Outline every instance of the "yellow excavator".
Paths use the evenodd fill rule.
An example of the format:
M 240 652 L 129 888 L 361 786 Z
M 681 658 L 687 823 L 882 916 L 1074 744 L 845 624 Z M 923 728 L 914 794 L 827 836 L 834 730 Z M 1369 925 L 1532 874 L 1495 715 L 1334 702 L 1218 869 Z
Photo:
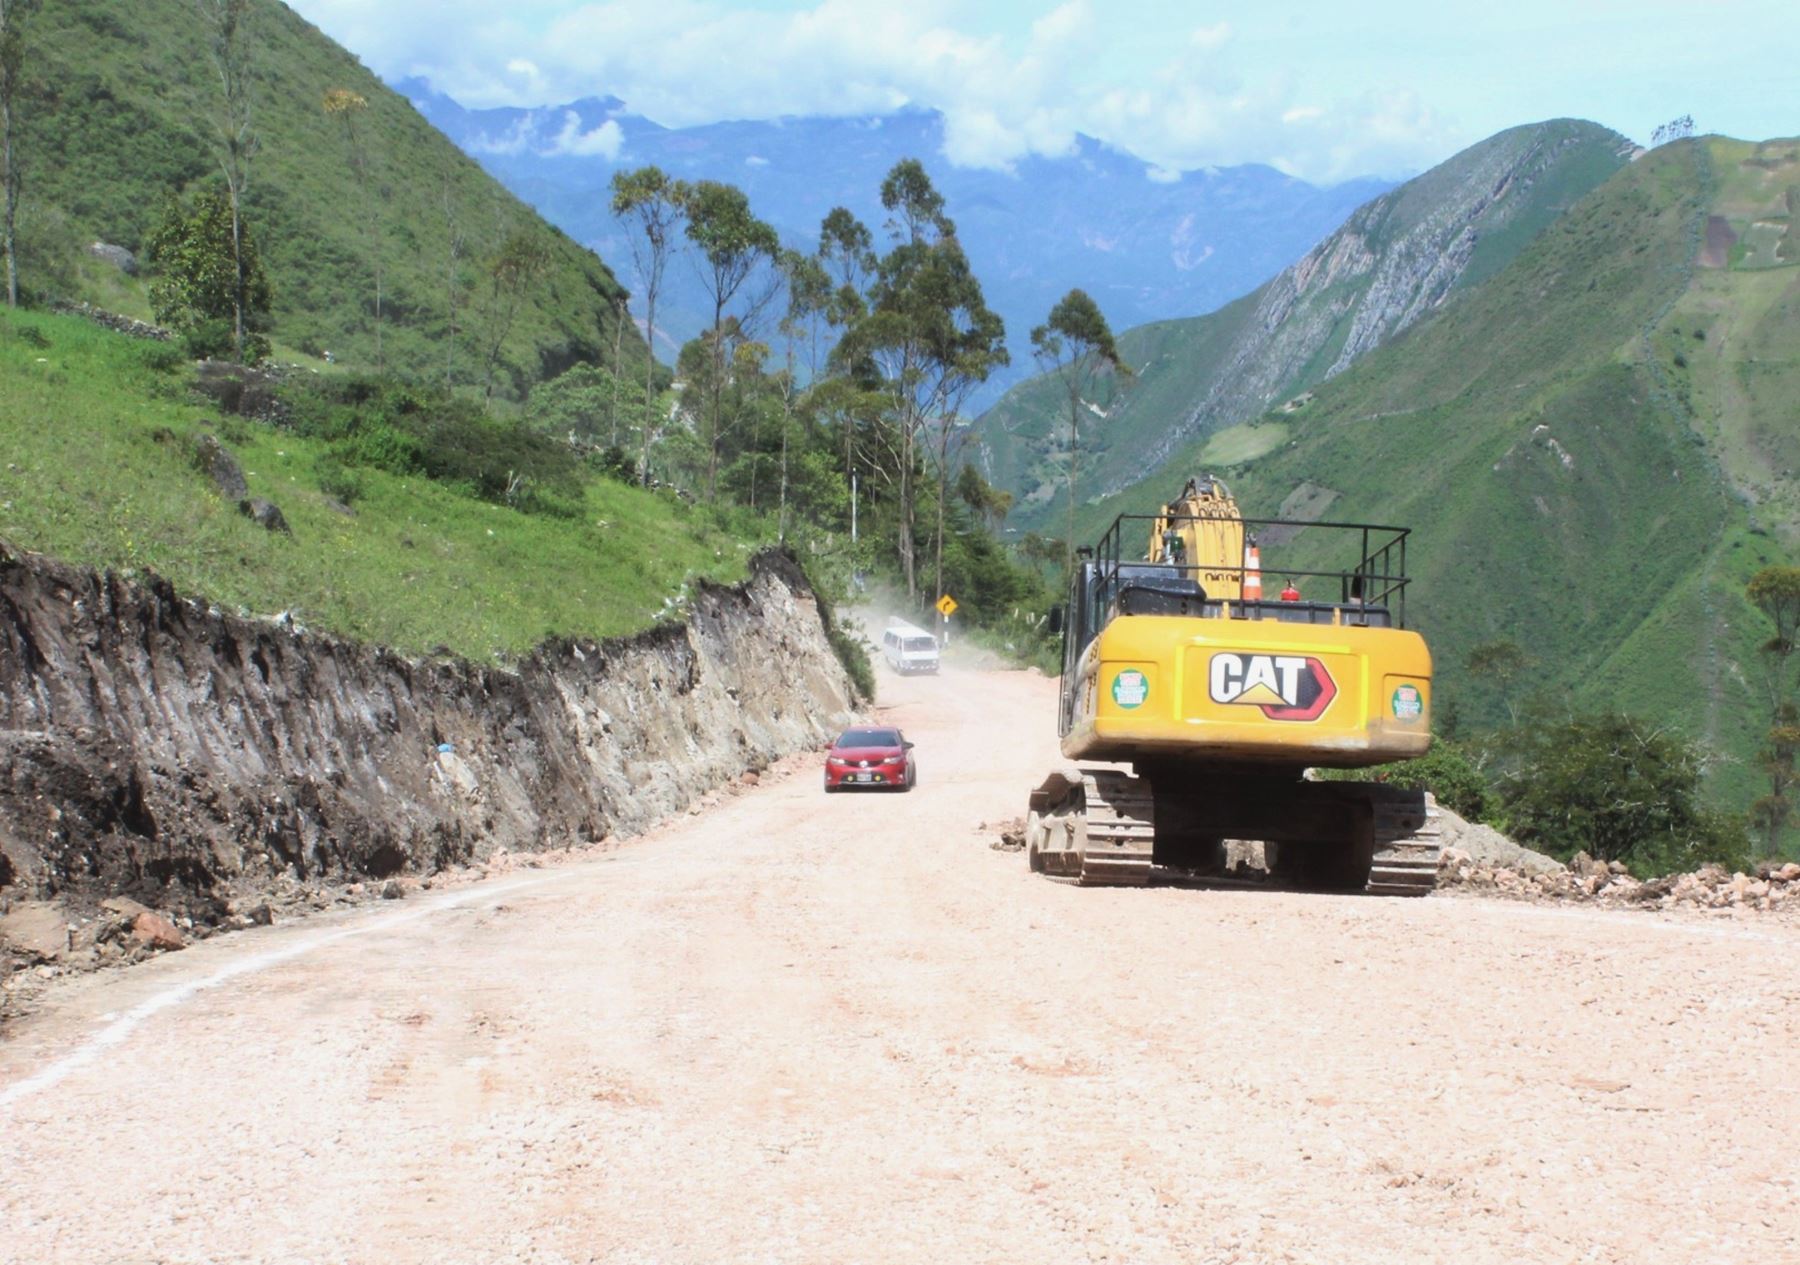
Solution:
M 1311 889 L 1423 896 L 1435 886 L 1441 844 L 1430 794 L 1371 781 L 1316 780 L 1308 770 L 1357 768 L 1422 756 L 1430 745 L 1431 657 L 1422 636 L 1405 628 L 1407 529 L 1366 524 L 1245 518 L 1222 482 L 1203 475 L 1153 516 L 1121 515 L 1094 549 L 1082 549 L 1066 606 L 1056 612 L 1064 639 L 1059 728 L 1064 757 L 1130 765 L 1130 770 L 1076 766 L 1055 771 L 1031 794 L 1025 846 L 1032 870 L 1089 885 L 1142 885 L 1157 877 L 1224 875 L 1227 840 L 1261 841 L 1268 875 L 1276 882 Z M 1261 550 L 1267 546 L 1312 560 L 1313 570 L 1283 570 L 1280 594 L 1263 594 Z M 1148 547 L 1140 561 L 1124 557 L 1127 537 L 1147 528 Z

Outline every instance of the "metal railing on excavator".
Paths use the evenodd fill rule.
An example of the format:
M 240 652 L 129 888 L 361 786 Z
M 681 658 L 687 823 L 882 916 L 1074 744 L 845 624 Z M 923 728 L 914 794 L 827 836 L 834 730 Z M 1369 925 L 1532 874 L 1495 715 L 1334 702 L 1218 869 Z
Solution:
M 1120 515 L 1093 549 L 1084 551 L 1094 568 L 1086 588 L 1089 607 L 1080 623 L 1095 632 L 1117 614 L 1156 613 L 1365 626 L 1406 627 L 1406 549 L 1410 529 L 1385 525 L 1313 520 L 1181 515 L 1166 512 L 1160 515 Z M 1143 531 L 1137 541 L 1164 531 L 1179 545 L 1182 527 L 1215 529 L 1226 524 L 1242 537 L 1243 558 L 1236 566 L 1176 555 L 1168 561 L 1127 560 L 1127 533 L 1135 526 Z M 1336 553 L 1335 541 L 1343 540 L 1344 565 L 1316 567 L 1267 566 L 1258 555 L 1262 547 L 1294 547 L 1303 533 L 1309 535 L 1304 551 L 1315 558 Z M 1245 588 L 1258 589 L 1271 577 L 1282 582 L 1281 596 L 1246 597 Z M 1321 548 L 1317 541 L 1330 533 L 1332 542 Z

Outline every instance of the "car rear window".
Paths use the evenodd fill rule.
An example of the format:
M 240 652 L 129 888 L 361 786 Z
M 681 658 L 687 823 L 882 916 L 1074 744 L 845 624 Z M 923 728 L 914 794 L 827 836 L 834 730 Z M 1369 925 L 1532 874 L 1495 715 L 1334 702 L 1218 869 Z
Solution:
M 900 745 L 900 739 L 897 731 L 892 729 L 853 729 L 844 732 L 835 745 L 840 748 L 873 747 L 888 747 Z

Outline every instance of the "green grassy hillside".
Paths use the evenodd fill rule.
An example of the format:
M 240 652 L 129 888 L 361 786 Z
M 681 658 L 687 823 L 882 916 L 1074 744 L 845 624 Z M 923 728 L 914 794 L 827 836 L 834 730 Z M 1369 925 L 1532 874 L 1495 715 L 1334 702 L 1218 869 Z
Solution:
M 1302 486 L 1333 516 L 1406 524 L 1414 528 L 1412 617 L 1433 643 L 1444 702 L 1456 701 L 1466 722 L 1500 721 L 1503 701 L 1462 667 L 1471 646 L 1503 637 L 1518 642 L 1533 662 L 1518 691 L 1581 707 L 1608 705 L 1663 719 L 1711 745 L 1714 791 L 1741 808 L 1755 792 L 1754 752 L 1765 724 L 1755 646 L 1769 633 L 1741 592 L 1756 567 L 1788 560 L 1799 532 L 1800 266 L 1785 219 L 1800 182 L 1800 145 L 1788 141 L 1757 145 L 1712 138 L 1673 144 L 1644 156 L 1564 214 L 1510 265 L 1317 391 L 1302 410 L 1272 412 L 1227 434 L 1243 458 L 1191 441 L 1157 475 L 1123 494 L 1083 507 L 1082 535 L 1093 536 L 1120 510 L 1144 511 L 1175 491 L 1180 475 L 1208 467 L 1228 478 L 1250 511 L 1274 514 Z M 1306 536 L 1265 554 L 1265 569 L 1304 564 Z
M 502 316 L 485 268 L 510 233 L 524 231 L 543 244 L 552 259 L 505 339 L 498 390 L 515 396 L 576 361 L 611 357 L 618 283 L 603 264 L 510 195 L 344 50 L 276 0 L 255 0 L 250 27 L 257 153 L 252 161 L 247 213 L 275 287 L 273 339 L 285 350 L 332 354 L 339 363 L 370 368 L 374 359 L 374 251 L 384 259 L 384 362 L 390 371 L 479 383 L 487 340 Z M 168 194 L 218 179 L 210 143 L 218 88 L 198 18 L 189 0 L 46 0 L 27 26 L 27 94 L 23 102 L 27 286 L 62 297 L 85 298 L 147 318 L 142 288 L 83 255 L 90 240 L 139 249 Z M 346 88 L 367 100 L 359 120 L 368 151 L 369 179 L 359 192 L 340 127 L 323 113 L 325 93 Z M 642 357 L 642 342 L 628 329 L 629 355 Z M 455 330 L 448 321 L 453 286 L 457 310 Z
M 190 402 L 187 368 L 162 345 L 130 341 L 72 317 L 0 312 L 0 453 L 0 538 L 78 564 L 160 573 L 185 593 L 264 615 L 286 610 L 310 626 L 418 653 L 440 646 L 477 659 L 517 656 L 550 635 L 604 636 L 639 631 L 667 612 L 665 601 L 698 575 L 727 581 L 743 578 L 749 545 L 718 530 L 706 510 L 598 477 L 581 485 L 576 516 L 529 514 L 477 499 L 454 486 L 362 468 L 353 513 L 334 506 L 320 489 L 321 470 L 331 469 L 326 443 L 270 426 L 228 419 Z M 193 438 L 202 431 L 218 431 L 245 466 L 251 494 L 275 501 L 293 527 L 292 537 L 269 532 L 240 514 L 193 465 Z
M 1137 327 L 1121 335 L 1121 353 L 1138 373 L 1127 389 L 1103 382 L 1083 425 L 1081 499 L 1123 487 L 1165 461 L 1182 442 L 1248 420 L 1338 373 L 1456 293 L 1501 269 L 1572 204 L 1623 166 L 1628 146 L 1618 135 L 1591 123 L 1559 120 L 1502 132 L 1363 207 L 1305 258 L 1251 294 L 1207 316 Z M 976 423 L 979 459 L 990 480 L 1021 497 L 1020 526 L 1061 521 L 1068 407 L 1059 382 L 1039 377 L 1017 388 Z M 1059 507 L 1055 518 L 1043 518 L 1053 501 Z

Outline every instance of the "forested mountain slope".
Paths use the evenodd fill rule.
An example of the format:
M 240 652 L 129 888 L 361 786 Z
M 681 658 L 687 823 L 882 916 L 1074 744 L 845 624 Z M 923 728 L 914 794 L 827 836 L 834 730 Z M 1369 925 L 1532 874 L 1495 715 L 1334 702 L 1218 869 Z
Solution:
M 247 28 L 256 148 L 249 165 L 248 220 L 273 283 L 273 335 L 278 345 L 366 368 L 375 363 L 376 271 L 380 262 L 383 367 L 405 373 L 481 383 L 495 343 L 498 390 L 515 395 L 574 362 L 611 357 L 621 288 L 605 265 L 508 193 L 347 52 L 276 0 L 252 0 Z M 219 181 L 213 147 L 220 90 L 201 19 L 190 0 L 45 0 L 26 26 L 26 91 L 22 99 L 27 285 L 56 297 L 97 298 L 129 307 L 143 295 L 82 256 L 93 239 L 139 251 L 170 196 Z M 517 236 L 545 259 L 512 312 L 510 297 L 494 284 L 493 264 L 507 242 Z M 326 115 L 324 97 L 335 88 L 354 93 L 366 104 L 354 111 L 358 162 L 342 119 Z M 627 355 L 642 358 L 641 342 L 629 331 Z

